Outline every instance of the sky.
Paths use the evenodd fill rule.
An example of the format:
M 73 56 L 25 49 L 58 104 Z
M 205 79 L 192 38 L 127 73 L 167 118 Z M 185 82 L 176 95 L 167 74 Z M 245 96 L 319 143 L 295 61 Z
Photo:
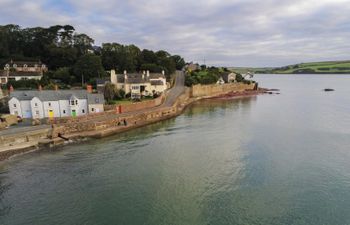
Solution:
M 275 66 L 280 66 L 304 62 L 335 60 L 350 60 L 350 0 L 175 0 L 80 0 L 0 0 L 0 24 L 19 24 L 22 28 L 38 26 L 46 27 L 58 24 L 62 25 L 69 24 L 74 26 L 77 32 L 85 33 L 94 39 L 96 45 L 107 42 L 115 42 L 123 44 L 134 44 L 143 49 L 160 50 L 165 50 L 172 54 L 179 54 L 188 62 L 193 61 L 202 64 L 221 66 L 252 66 L 256 67 Z

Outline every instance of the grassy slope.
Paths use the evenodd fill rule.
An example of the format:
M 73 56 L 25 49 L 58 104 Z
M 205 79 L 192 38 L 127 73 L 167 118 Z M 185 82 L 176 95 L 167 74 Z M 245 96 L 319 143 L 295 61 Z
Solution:
M 257 68 L 237 67 L 233 67 L 229 68 L 237 72 L 244 73 L 248 71 L 253 71 L 256 73 L 264 73 L 287 74 L 293 74 L 304 73 L 313 74 L 311 73 L 320 74 L 345 73 L 349 73 L 350 75 L 350 61 L 329 61 L 327 62 L 319 62 L 303 63 L 277 68 Z

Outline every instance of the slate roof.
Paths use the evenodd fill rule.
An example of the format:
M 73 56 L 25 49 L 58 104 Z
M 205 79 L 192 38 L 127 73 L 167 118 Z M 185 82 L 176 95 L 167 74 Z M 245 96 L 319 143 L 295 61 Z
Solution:
M 16 76 L 17 77 L 34 76 L 41 76 L 43 75 L 39 72 L 31 72 L 15 71 L 9 71 L 9 75 L 8 76 L 12 77 Z M 0 76 L 7 76 L 7 71 L 3 70 L 0 70 Z
M 103 94 L 89 94 L 91 93 L 87 94 L 88 104 L 104 104 L 104 98 Z
M 79 99 L 87 99 L 89 103 L 90 102 L 94 102 L 94 104 L 97 104 L 96 99 L 102 104 L 104 104 L 104 99 L 103 95 L 99 94 L 91 94 L 84 90 L 41 90 L 43 91 L 35 90 L 23 90 L 19 91 L 14 91 L 10 93 L 10 98 L 14 97 L 18 99 L 19 100 L 30 100 L 35 97 L 39 98 L 42 101 L 51 101 L 66 100 L 70 100 L 72 96 L 74 96 Z
M 152 80 L 150 81 L 151 85 L 156 85 L 154 86 L 160 85 L 164 85 L 163 81 L 159 80 Z
M 127 83 L 135 84 L 136 83 L 143 83 L 148 82 L 152 79 L 157 79 L 162 78 L 166 79 L 164 75 L 161 73 L 150 73 L 148 78 L 146 74 L 144 74 L 144 78 L 142 80 L 142 73 L 130 73 L 132 74 L 127 74 Z M 117 82 L 120 83 L 124 83 L 125 81 L 125 75 L 123 74 L 117 74 Z
M 13 67 L 14 63 L 15 64 L 19 67 L 24 67 L 22 66 L 27 65 L 29 67 L 34 67 L 36 64 L 39 68 L 40 67 L 43 65 L 40 61 L 13 61 L 11 62 L 5 63 L 10 65 L 10 67 Z
M 230 74 L 234 74 L 236 73 L 228 72 L 224 72 L 220 74 L 220 75 L 225 82 L 226 83 L 230 82 L 229 81 L 229 76 Z

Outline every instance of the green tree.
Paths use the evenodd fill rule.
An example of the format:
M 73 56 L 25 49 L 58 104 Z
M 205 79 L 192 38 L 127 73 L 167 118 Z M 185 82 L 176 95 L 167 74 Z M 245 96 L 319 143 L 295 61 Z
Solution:
M 104 91 L 104 98 L 105 98 L 107 102 L 109 102 L 115 98 L 116 96 L 116 89 L 115 85 L 111 83 L 107 83 L 105 86 Z
M 105 74 L 104 68 L 103 68 L 100 56 L 98 56 L 91 54 L 87 54 L 89 55 L 84 55 L 80 57 L 75 65 L 73 70 L 77 80 L 79 80 L 83 76 L 85 81 L 88 81 L 94 78 L 99 77 L 103 77 Z
M 170 57 L 174 60 L 176 67 L 176 69 L 179 70 L 183 69 L 186 63 L 185 64 L 185 60 L 180 56 L 178 55 L 174 55 Z

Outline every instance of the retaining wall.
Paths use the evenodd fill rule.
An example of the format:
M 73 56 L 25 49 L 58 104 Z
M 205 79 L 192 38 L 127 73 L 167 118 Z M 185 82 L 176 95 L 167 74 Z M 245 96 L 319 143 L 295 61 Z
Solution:
M 255 84 L 254 83 L 250 84 L 236 83 L 228 83 L 230 84 L 225 84 L 219 85 L 221 84 L 201 85 L 202 84 L 192 86 L 192 90 L 191 97 L 198 97 L 213 96 L 223 94 L 225 94 L 229 92 L 236 91 L 238 92 L 246 90 L 253 90 L 255 86 Z

